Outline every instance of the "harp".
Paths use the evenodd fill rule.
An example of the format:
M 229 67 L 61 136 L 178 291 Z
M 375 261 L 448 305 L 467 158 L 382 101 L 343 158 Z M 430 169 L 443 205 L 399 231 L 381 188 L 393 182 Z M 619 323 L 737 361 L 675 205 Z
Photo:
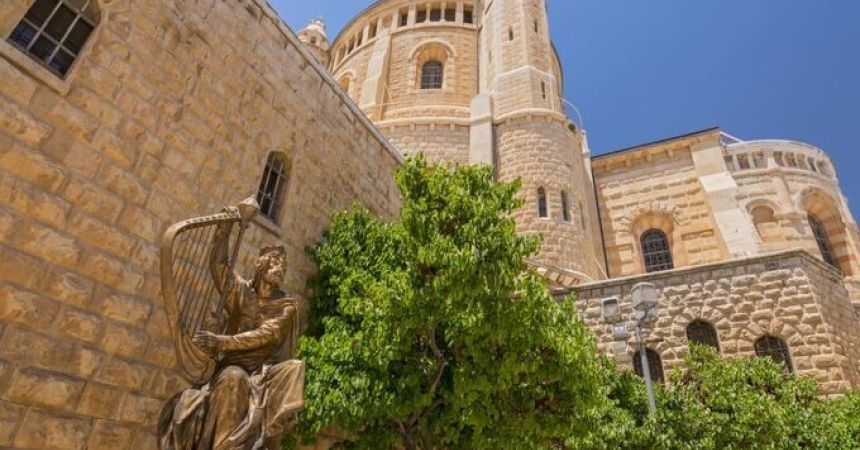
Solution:
M 260 208 L 254 198 L 249 198 L 234 208 L 226 208 L 222 213 L 185 220 L 168 227 L 161 240 L 161 268 L 162 296 L 165 303 L 166 314 L 174 344 L 178 366 L 186 381 L 194 385 L 205 384 L 213 374 L 218 362 L 215 358 L 191 341 L 195 333 L 206 330 L 217 334 L 223 333 L 225 329 L 224 299 L 236 281 L 232 274 L 244 234 L 252 218 Z M 228 247 L 232 242 L 232 248 L 228 248 L 228 275 L 219 280 L 210 272 L 210 253 L 216 233 L 221 227 L 228 230 Z M 223 286 L 216 285 L 223 281 Z

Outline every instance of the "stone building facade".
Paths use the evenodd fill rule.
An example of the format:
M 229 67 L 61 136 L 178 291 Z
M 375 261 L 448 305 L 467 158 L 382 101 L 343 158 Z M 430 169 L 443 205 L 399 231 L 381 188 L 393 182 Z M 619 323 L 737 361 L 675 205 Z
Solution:
M 167 225 L 182 219 L 214 212 L 257 193 L 267 159 L 274 153 L 284 160 L 288 181 L 282 195 L 282 207 L 272 220 L 259 219 L 248 239 L 251 246 L 280 239 L 287 244 L 290 264 L 286 288 L 301 293 L 313 268 L 304 249 L 318 241 L 332 214 L 358 201 L 382 216 L 393 217 L 399 208 L 399 194 L 392 177 L 402 158 L 340 89 L 335 81 L 264 1 L 181 0 L 97 1 L 97 25 L 65 77 L 33 58 L 11 37 L 29 8 L 42 5 L 32 0 L 0 1 L 0 210 L 0 447 L 28 449 L 155 449 L 154 423 L 165 400 L 184 386 L 175 369 L 175 359 L 160 291 L 157 241 Z
M 857 368 L 860 318 L 860 232 L 839 186 L 835 168 L 823 151 L 805 143 L 777 140 L 742 141 L 714 128 L 592 157 L 584 133 L 565 115 L 561 66 L 549 36 L 549 17 L 544 0 L 445 1 L 381 0 L 362 11 L 332 40 L 329 69 L 359 106 L 404 155 L 424 153 L 432 162 L 493 165 L 499 180 L 522 179 L 525 206 L 515 214 L 519 231 L 543 236 L 543 248 L 532 264 L 561 295 L 576 293 L 579 307 L 599 337 L 601 348 L 629 367 L 636 348 L 629 334 L 632 317 L 629 292 L 636 282 L 655 281 L 661 289 L 661 316 L 649 339 L 649 356 L 656 367 L 674 367 L 688 350 L 687 326 L 709 331 L 724 356 L 768 355 L 787 362 L 794 371 L 821 380 L 825 395 L 860 384 Z M 605 317 L 604 303 L 624 313 Z
M 563 111 L 561 66 L 550 38 L 547 12 L 543 0 L 501 0 L 490 2 L 463 0 L 424 2 L 413 0 L 387 0 L 375 2 L 347 24 L 331 44 L 329 69 L 345 91 L 404 155 L 424 154 L 431 162 L 494 165 L 500 180 L 522 179 L 526 207 L 515 214 L 520 231 L 542 235 L 544 240 L 543 252 L 533 261 L 536 268 L 568 279 L 599 280 L 604 272 L 600 245 L 589 238 L 598 232 L 591 182 L 586 176 L 587 146 L 583 132 L 574 127 Z M 543 207 L 536 206 L 539 197 Z
M 393 174 L 404 156 L 420 152 L 439 164 L 491 164 L 502 181 L 521 177 L 526 206 L 515 214 L 520 231 L 543 236 L 543 251 L 532 263 L 561 296 L 575 291 L 582 314 L 596 332 L 602 349 L 631 364 L 629 289 L 636 281 L 653 281 L 661 291 L 661 316 L 649 336 L 648 347 L 668 369 L 687 352 L 687 327 L 698 320 L 712 326 L 720 351 L 727 356 L 755 354 L 762 337 L 783 343 L 793 371 L 820 379 L 826 395 L 859 384 L 860 235 L 827 155 L 810 145 L 785 141 L 741 141 L 713 129 L 591 158 L 585 133 L 565 115 L 561 66 L 549 37 L 549 17 L 543 0 L 381 0 L 367 7 L 330 42 L 321 20 L 294 34 L 264 0 L 6 0 L 0 3 L 0 406 L 0 448 L 155 449 L 154 422 L 163 401 L 181 387 L 161 299 L 157 241 L 165 227 L 178 220 L 213 212 L 261 191 L 274 201 L 252 227 L 247 247 L 280 239 L 289 251 L 288 290 L 301 293 L 313 269 L 304 248 L 318 242 L 331 214 L 359 201 L 381 217 L 394 217 L 400 205 Z M 264 175 L 274 160 L 285 178 L 270 191 Z M 618 314 L 605 314 L 614 301 Z

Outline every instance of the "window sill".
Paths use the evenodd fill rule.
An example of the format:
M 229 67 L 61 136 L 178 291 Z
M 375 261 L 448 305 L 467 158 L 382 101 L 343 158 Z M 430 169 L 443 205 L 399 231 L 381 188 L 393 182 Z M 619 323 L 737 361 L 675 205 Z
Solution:
M 265 231 L 271 234 L 277 238 L 282 238 L 282 229 L 277 225 L 267 218 L 259 215 L 256 215 L 251 221 L 257 225 Z
M 4 57 L 14 65 L 57 92 L 64 97 L 67 94 L 72 84 L 66 79 L 62 79 L 48 69 L 43 66 L 19 49 L 5 40 L 0 40 L 0 56 Z

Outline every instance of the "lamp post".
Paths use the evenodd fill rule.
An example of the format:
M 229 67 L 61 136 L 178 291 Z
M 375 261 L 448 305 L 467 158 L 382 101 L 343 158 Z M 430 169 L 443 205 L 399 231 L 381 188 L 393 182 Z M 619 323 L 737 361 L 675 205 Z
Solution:
M 644 324 L 651 323 L 657 319 L 657 290 L 655 284 L 642 282 L 635 285 L 631 291 L 632 302 L 635 313 L 636 323 L 636 334 L 639 350 L 643 375 L 646 384 L 649 406 L 649 412 L 652 416 L 656 411 L 656 403 L 653 388 L 653 383 L 650 372 L 650 368 L 645 350 L 642 328 Z

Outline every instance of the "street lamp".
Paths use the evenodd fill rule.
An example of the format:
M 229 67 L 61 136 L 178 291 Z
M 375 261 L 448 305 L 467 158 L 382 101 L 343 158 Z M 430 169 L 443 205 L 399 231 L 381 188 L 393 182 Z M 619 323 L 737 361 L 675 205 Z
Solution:
M 644 346 L 644 342 L 642 334 L 642 328 L 644 324 L 653 323 L 657 318 L 657 307 L 658 299 L 656 286 L 651 283 L 642 282 L 635 285 L 631 291 L 632 302 L 635 313 L 636 323 L 636 333 L 641 361 L 642 370 L 645 381 L 649 404 L 649 411 L 652 416 L 656 411 L 656 403 L 653 390 L 653 383 L 650 372 L 650 368 Z

